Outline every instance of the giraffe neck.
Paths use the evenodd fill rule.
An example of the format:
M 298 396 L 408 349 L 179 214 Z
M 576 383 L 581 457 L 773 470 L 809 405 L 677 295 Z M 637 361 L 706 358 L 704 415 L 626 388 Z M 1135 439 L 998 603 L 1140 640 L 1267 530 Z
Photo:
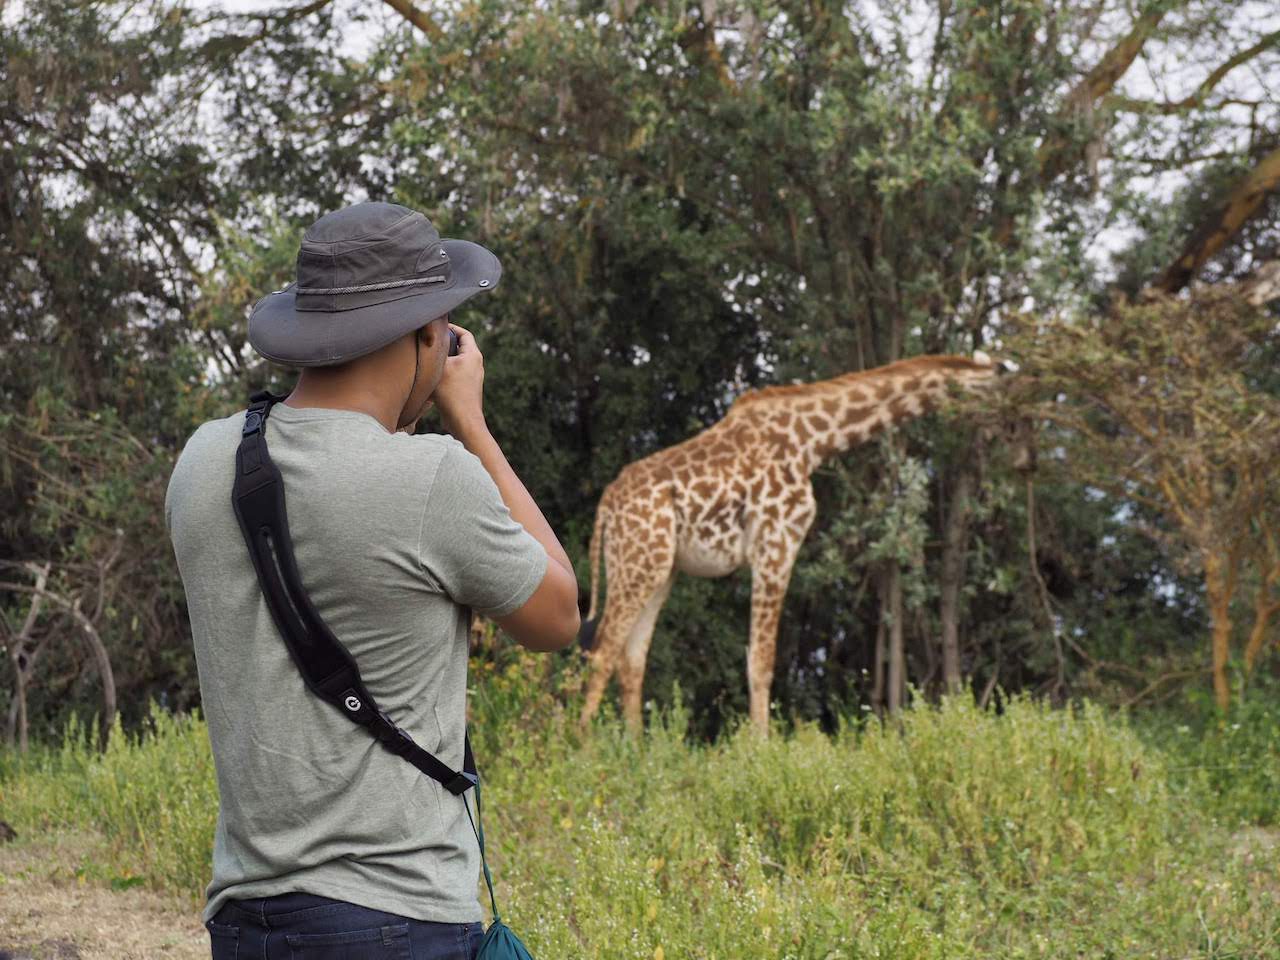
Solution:
M 994 378 L 994 369 L 964 358 L 926 356 L 806 385 L 765 392 L 758 402 L 766 417 L 791 436 L 791 449 L 807 473 L 812 471 L 826 459 L 846 451 L 937 407 L 948 391 L 950 383 L 973 387 Z

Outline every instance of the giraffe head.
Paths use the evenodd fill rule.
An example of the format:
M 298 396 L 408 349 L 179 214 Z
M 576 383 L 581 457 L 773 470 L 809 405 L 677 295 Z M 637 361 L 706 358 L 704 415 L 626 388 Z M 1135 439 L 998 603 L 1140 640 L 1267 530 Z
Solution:
M 994 358 L 983 350 L 975 350 L 967 364 L 963 363 L 965 358 L 957 357 L 937 358 L 941 360 L 958 360 L 963 362 L 951 365 L 951 380 L 961 387 L 968 388 L 982 388 L 994 384 L 1000 377 L 1018 371 L 1017 365 L 1010 361 Z
M 984 439 L 1004 447 L 1011 451 L 1011 464 L 1015 470 L 1025 474 L 1035 472 L 1036 466 L 1035 426 L 1031 419 L 1010 408 L 1009 403 L 1005 400 L 996 402 L 994 409 L 979 413 L 979 429 Z M 1019 366 L 1014 362 L 1006 360 L 994 360 L 980 349 L 973 354 L 974 362 L 988 368 L 989 372 L 981 379 L 972 384 L 985 389 L 995 383 L 1000 377 L 1019 372 Z
M 973 360 L 975 364 L 992 367 L 996 368 L 997 375 L 1005 373 L 1017 372 L 1019 366 L 1012 361 L 1004 360 L 994 360 L 987 352 L 980 350 L 975 350 L 973 356 Z
M 996 385 L 999 380 L 1017 369 L 1016 365 L 1007 361 L 994 359 L 984 351 L 976 351 L 971 357 L 956 355 L 921 355 L 909 358 L 868 373 L 872 375 L 880 374 L 881 384 L 876 396 L 889 398 L 896 394 L 901 399 L 890 404 L 911 415 L 936 407 L 947 397 L 965 393 L 984 393 Z

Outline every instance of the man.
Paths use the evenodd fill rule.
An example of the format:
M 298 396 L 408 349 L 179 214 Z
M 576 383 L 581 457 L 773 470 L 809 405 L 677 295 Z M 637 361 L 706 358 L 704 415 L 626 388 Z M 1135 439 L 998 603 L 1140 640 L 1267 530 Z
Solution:
M 463 300 L 496 287 L 502 271 L 496 256 L 475 243 L 442 239 L 424 215 L 392 203 L 361 203 L 324 216 L 307 230 L 298 256 L 296 282 L 256 303 L 249 322 L 249 341 L 264 357 L 303 368 L 293 393 L 272 408 L 265 427 L 269 451 L 284 480 L 288 520 L 302 582 L 324 620 L 352 654 L 375 701 L 423 748 L 457 771 L 463 765 L 468 608 L 483 612 L 528 649 L 551 652 L 572 643 L 579 625 L 576 576 L 560 543 L 486 427 L 482 403 L 483 359 L 473 337 L 447 317 Z M 277 958 L 470 958 L 478 948 L 482 915 L 477 896 L 480 853 L 461 798 L 420 773 L 307 689 L 269 612 L 232 507 L 231 492 L 244 412 L 203 424 L 185 444 L 168 487 L 165 513 L 185 590 L 221 801 L 204 916 L 215 960 L 273 960 Z M 412 435 L 414 425 L 432 403 L 450 435 Z M 459 342 L 457 356 L 448 356 L 451 329 Z

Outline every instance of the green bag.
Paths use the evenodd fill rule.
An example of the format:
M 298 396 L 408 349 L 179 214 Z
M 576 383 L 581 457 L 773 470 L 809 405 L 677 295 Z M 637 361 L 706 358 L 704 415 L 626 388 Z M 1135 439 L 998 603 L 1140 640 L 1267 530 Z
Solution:
M 477 955 L 478 960 L 534 960 L 516 935 L 501 921 L 495 920 L 486 932 Z
M 496 902 L 491 875 L 486 860 L 481 805 L 481 789 L 478 776 L 474 788 L 476 803 L 476 817 L 472 820 L 470 808 L 463 793 L 464 805 L 478 842 L 482 860 L 483 873 L 491 901 L 493 920 L 483 937 L 476 960 L 533 960 L 532 956 L 519 938 L 501 921 Z

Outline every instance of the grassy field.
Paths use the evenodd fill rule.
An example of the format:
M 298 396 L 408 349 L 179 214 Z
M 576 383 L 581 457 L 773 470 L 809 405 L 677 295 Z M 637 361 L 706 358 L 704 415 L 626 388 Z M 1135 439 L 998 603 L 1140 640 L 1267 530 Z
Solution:
M 899 724 L 848 723 L 832 737 L 806 725 L 762 743 L 742 729 L 711 745 L 689 745 L 679 711 L 654 718 L 645 737 L 631 740 L 607 717 L 584 742 L 573 734 L 572 681 L 544 674 L 545 661 L 513 652 L 474 671 L 472 724 L 486 784 L 486 820 L 503 914 L 539 958 L 852 960 L 865 957 L 942 958 L 1280 957 L 1280 847 L 1275 842 L 1280 778 L 1277 709 L 1259 706 L 1234 726 L 1129 718 L 1087 703 L 1058 711 L 1015 697 L 997 715 L 959 698 L 905 711 Z M 60 748 L 0 759 L 0 817 L 35 840 L 69 830 L 91 831 L 101 851 L 74 868 L 79 882 L 105 888 L 146 887 L 198 897 L 206 880 L 217 796 L 202 720 L 155 712 L 147 733 L 115 737 L 103 756 L 87 748 L 82 731 L 72 727 Z

